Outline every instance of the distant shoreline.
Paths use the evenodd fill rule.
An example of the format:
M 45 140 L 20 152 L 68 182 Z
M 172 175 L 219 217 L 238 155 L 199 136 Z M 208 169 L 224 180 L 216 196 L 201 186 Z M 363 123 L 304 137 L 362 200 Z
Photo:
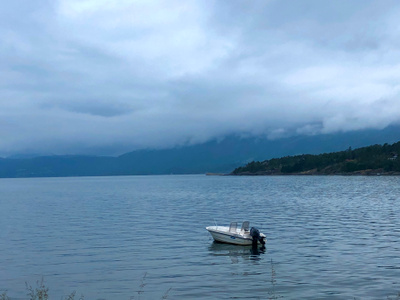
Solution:
M 225 176 L 293 176 L 291 175 L 298 176 L 400 176 L 400 172 L 380 172 L 376 170 L 361 170 L 359 171 L 346 173 L 348 172 L 329 173 L 313 172 L 287 173 L 275 172 L 277 173 L 271 172 L 257 172 L 253 173 L 249 172 L 235 173 L 225 174 Z

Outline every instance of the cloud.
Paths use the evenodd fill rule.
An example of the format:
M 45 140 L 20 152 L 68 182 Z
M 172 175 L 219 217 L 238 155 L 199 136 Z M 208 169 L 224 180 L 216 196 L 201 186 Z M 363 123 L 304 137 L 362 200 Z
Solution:
M 191 1 L 139 1 L 79 0 L 35 1 L 19 0 L 0 4 L 0 57 L 0 155 L 26 152 L 64 154 L 70 153 L 115 154 L 139 148 L 153 147 L 160 148 L 191 143 L 198 143 L 231 134 L 262 135 L 273 138 L 298 134 L 319 134 L 370 128 L 382 128 L 400 121 L 400 75 L 398 25 L 400 6 L 395 0 L 382 2 L 359 0 L 333 2 L 309 1 Z

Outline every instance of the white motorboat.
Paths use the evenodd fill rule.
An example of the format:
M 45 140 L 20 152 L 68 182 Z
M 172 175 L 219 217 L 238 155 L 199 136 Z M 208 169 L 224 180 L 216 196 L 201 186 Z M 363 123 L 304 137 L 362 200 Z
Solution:
M 231 222 L 230 226 L 210 226 L 206 227 L 216 242 L 228 243 L 238 245 L 256 245 L 259 243 L 265 246 L 266 239 L 266 235 L 259 232 L 259 230 L 253 227 L 250 229 L 248 221 L 244 221 L 239 229 L 238 222 Z

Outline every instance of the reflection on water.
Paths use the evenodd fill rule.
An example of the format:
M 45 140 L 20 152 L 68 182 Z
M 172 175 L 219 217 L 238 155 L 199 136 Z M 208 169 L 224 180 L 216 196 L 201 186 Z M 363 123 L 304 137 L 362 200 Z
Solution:
M 214 241 L 209 247 L 210 255 L 215 256 L 228 256 L 231 260 L 232 263 L 238 263 L 240 259 L 247 260 L 260 260 L 260 255 L 266 252 L 265 246 L 260 246 L 258 245 L 253 247 L 252 245 L 247 246 L 235 245 L 223 243 L 216 242 Z

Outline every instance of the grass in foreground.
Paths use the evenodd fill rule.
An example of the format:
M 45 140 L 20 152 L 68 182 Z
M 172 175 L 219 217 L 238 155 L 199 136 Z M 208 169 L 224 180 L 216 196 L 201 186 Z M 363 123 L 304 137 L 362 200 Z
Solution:
M 37 281 L 35 288 L 26 282 L 25 284 L 27 292 L 28 300 L 49 300 L 49 288 L 45 285 L 43 277 L 41 281 Z M 136 299 L 140 299 L 142 294 L 145 293 L 144 288 L 146 285 L 145 280 L 147 275 L 147 271 L 143 277 L 139 286 L 139 290 L 137 292 L 137 296 L 130 297 L 130 300 Z M 62 300 L 84 300 L 84 296 L 82 295 L 78 298 L 76 298 L 76 291 L 73 291 L 72 293 L 62 298 Z M 6 290 L 0 294 L 0 300 L 12 300 L 8 297 Z M 168 295 L 172 288 L 169 288 L 160 299 L 167 299 Z
M 28 291 L 27 295 L 29 300 L 48 300 L 49 298 L 49 288 L 45 286 L 44 281 L 42 277 L 41 281 L 37 281 L 36 286 L 37 284 L 36 288 L 34 288 L 29 284 L 26 281 L 26 290 Z M 76 291 L 75 293 L 75 291 L 70 294 L 69 295 L 64 297 L 63 300 L 75 300 Z M 3 292 L 0 296 L 0 300 L 10 300 L 9 296 L 8 298 L 7 292 Z M 84 300 L 84 296 L 80 296 L 79 300 Z
M 26 288 L 27 292 L 28 300 L 49 300 L 49 288 L 44 284 L 44 280 L 42 277 L 41 281 L 36 281 L 36 288 L 34 288 L 26 282 Z M 272 288 L 268 290 L 268 299 L 275 299 L 285 298 L 281 295 L 277 294 L 275 289 L 276 285 L 276 272 L 274 268 L 273 262 L 271 259 L 271 282 Z M 147 271 L 143 277 L 139 286 L 139 289 L 135 292 L 137 293 L 137 297 L 134 296 L 130 297 L 130 300 L 141 299 L 141 296 L 145 293 L 144 288 L 146 285 L 145 280 L 147 275 Z M 83 295 L 76 299 L 76 293 L 74 290 L 72 293 L 60 299 L 63 300 L 85 300 Z M 0 300 L 11 300 L 8 296 L 6 291 L 3 291 L 0 295 Z M 387 296 L 387 300 L 400 300 L 400 291 L 397 295 L 393 296 Z M 167 299 L 168 295 L 172 288 L 169 288 L 160 299 Z M 353 300 L 358 300 L 358 298 L 354 297 Z

